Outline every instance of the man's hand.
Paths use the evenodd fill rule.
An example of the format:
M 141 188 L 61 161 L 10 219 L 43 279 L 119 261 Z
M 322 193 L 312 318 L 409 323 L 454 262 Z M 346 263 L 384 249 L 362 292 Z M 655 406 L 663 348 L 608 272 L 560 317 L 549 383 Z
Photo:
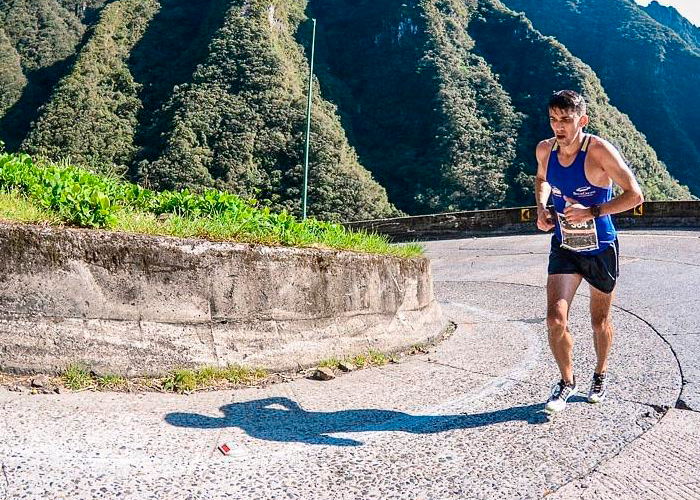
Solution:
M 538 207 L 537 210 L 537 227 L 541 230 L 547 232 L 554 228 L 554 222 L 553 224 L 551 213 L 546 208 Z
M 567 222 L 574 224 L 585 222 L 594 218 L 589 207 L 585 207 L 576 200 L 565 196 L 565 200 L 571 204 L 564 209 L 564 214 Z

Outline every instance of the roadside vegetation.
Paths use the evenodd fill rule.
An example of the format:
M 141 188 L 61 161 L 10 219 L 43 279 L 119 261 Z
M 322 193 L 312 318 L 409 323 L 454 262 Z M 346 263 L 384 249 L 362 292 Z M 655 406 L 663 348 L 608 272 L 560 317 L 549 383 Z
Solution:
M 156 192 L 111 176 L 101 175 L 71 165 L 67 162 L 54 163 L 33 159 L 27 154 L 0 153 L 0 218 L 24 222 L 117 230 L 139 233 L 225 241 L 304 247 L 315 247 L 407 257 L 421 256 L 422 248 L 417 244 L 391 245 L 386 237 L 361 231 L 349 231 L 340 224 L 313 219 L 298 220 L 286 211 L 275 213 L 254 199 L 244 199 L 233 194 L 209 188 L 199 195 L 188 190 Z
M 141 377 L 129 379 L 116 375 L 98 375 L 79 363 L 73 363 L 66 368 L 60 376 L 55 378 L 54 382 L 74 391 L 94 390 L 127 392 L 145 390 L 164 392 L 189 393 L 201 390 L 222 389 L 235 387 L 256 385 L 268 379 L 268 371 L 236 365 L 229 365 L 225 367 L 214 367 L 208 366 L 195 369 L 181 369 L 173 370 L 163 377 Z
M 361 353 L 351 357 L 337 358 L 329 358 L 319 361 L 318 368 L 329 368 L 335 370 L 341 368 L 341 365 L 350 366 L 354 369 L 358 369 L 383 366 L 391 362 L 397 362 L 396 356 L 386 354 L 376 350 L 371 349 L 366 353 Z
M 83 363 L 75 362 L 70 364 L 56 376 L 39 375 L 23 376 L 0 372 L 0 387 L 6 386 L 12 391 L 20 392 L 28 391 L 32 394 L 62 393 L 65 389 L 76 392 L 90 391 L 135 392 L 154 392 L 188 394 L 200 391 L 221 390 L 251 387 L 260 387 L 304 377 L 309 378 L 316 378 L 316 370 L 326 368 L 335 373 L 381 367 L 391 363 L 400 363 L 409 356 L 427 354 L 439 343 L 445 340 L 454 332 L 456 325 L 452 324 L 442 334 L 426 343 L 415 344 L 401 352 L 386 353 L 375 349 L 370 349 L 353 356 L 327 358 L 319 362 L 316 367 L 294 372 L 277 372 L 271 373 L 264 369 L 233 364 L 224 367 L 206 366 L 191 368 L 174 369 L 162 376 L 126 378 L 115 374 L 97 374 Z

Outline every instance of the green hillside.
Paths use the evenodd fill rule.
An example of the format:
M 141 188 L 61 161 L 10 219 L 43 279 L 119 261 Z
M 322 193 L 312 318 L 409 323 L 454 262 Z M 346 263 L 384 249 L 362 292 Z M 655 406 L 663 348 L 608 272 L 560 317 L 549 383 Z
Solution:
M 586 96 L 591 123 L 587 130 L 609 140 L 619 149 L 635 173 L 648 199 L 677 199 L 688 198 L 689 194 L 686 188 L 680 186 L 670 175 L 642 134 L 636 130 L 629 118 L 611 105 L 600 81 L 590 68 L 574 57 L 558 42 L 535 31 L 529 21 L 495 3 L 481 2 L 479 14 L 468 27 L 476 42 L 475 50 L 490 61 L 504 87 L 511 97 L 516 108 L 524 114 L 518 142 L 526 148 L 519 151 L 520 162 L 532 164 L 529 158 L 538 140 L 552 135 L 546 113 L 546 102 L 553 91 L 563 88 L 575 89 Z M 520 54 L 519 58 L 507 57 L 511 54 Z
M 22 145 L 22 150 L 56 159 L 63 155 L 94 168 L 129 172 L 134 179 L 158 189 L 202 189 L 213 187 L 266 200 L 273 208 L 300 212 L 306 98 L 304 94 L 306 76 L 304 52 L 291 35 L 303 19 L 303 4 L 259 2 L 226 2 L 214 1 L 191 4 L 177 1 L 119 0 L 106 6 L 89 40 L 80 51 L 72 70 L 62 79 Z M 309 201 L 311 214 L 328 219 L 355 219 L 394 215 L 399 213 L 388 203 L 385 192 L 360 165 L 343 132 L 333 106 L 321 99 L 317 92 L 312 141 Z
M 154 190 L 188 188 L 197 192 L 213 188 L 259 199 L 273 209 L 300 213 L 311 16 L 319 19 L 310 160 L 309 213 L 323 219 L 354 220 L 398 215 L 397 208 L 411 214 L 532 204 L 535 144 L 551 134 L 544 105 L 552 91 L 567 87 L 582 91 L 591 102 L 592 130 L 617 144 L 639 177 L 648 199 L 688 198 L 690 193 L 672 178 L 628 117 L 612 106 L 596 74 L 554 39 L 541 35 L 526 18 L 511 11 L 495 0 L 323 0 L 150 0 L 78 1 L 72 0 L 24 0 L 0 5 L 3 22 L 0 32 L 0 136 L 12 151 L 21 150 L 55 160 L 66 157 L 97 172 L 117 173 Z M 638 10 L 649 23 L 660 25 Z M 39 16 L 47 22 L 30 23 Z
M 541 32 L 554 36 L 575 55 L 590 65 L 599 76 L 606 91 L 614 105 L 629 116 L 638 129 L 643 132 L 673 176 L 688 186 L 696 194 L 700 194 L 700 123 L 696 118 L 700 112 L 700 100 L 695 98 L 700 88 L 700 54 L 689 46 L 673 31 L 655 21 L 631 0 L 588 0 L 584 2 L 563 2 L 559 0 L 505 0 L 506 5 L 523 12 Z

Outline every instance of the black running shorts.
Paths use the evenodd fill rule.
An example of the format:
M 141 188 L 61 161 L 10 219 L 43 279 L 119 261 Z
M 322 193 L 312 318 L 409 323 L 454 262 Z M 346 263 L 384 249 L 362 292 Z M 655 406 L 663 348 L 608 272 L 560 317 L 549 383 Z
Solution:
M 548 274 L 579 274 L 593 287 L 604 293 L 611 293 L 614 289 L 619 272 L 619 244 L 617 238 L 613 244 L 603 251 L 594 255 L 581 254 L 561 247 L 557 238 L 553 235 L 549 257 Z

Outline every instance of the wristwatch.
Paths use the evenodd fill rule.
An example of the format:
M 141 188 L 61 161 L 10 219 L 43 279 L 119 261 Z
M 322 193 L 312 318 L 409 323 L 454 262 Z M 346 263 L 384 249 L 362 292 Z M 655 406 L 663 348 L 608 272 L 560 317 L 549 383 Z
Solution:
M 590 207 L 591 215 L 595 218 L 596 218 L 600 217 L 601 207 L 600 205 L 593 205 Z

